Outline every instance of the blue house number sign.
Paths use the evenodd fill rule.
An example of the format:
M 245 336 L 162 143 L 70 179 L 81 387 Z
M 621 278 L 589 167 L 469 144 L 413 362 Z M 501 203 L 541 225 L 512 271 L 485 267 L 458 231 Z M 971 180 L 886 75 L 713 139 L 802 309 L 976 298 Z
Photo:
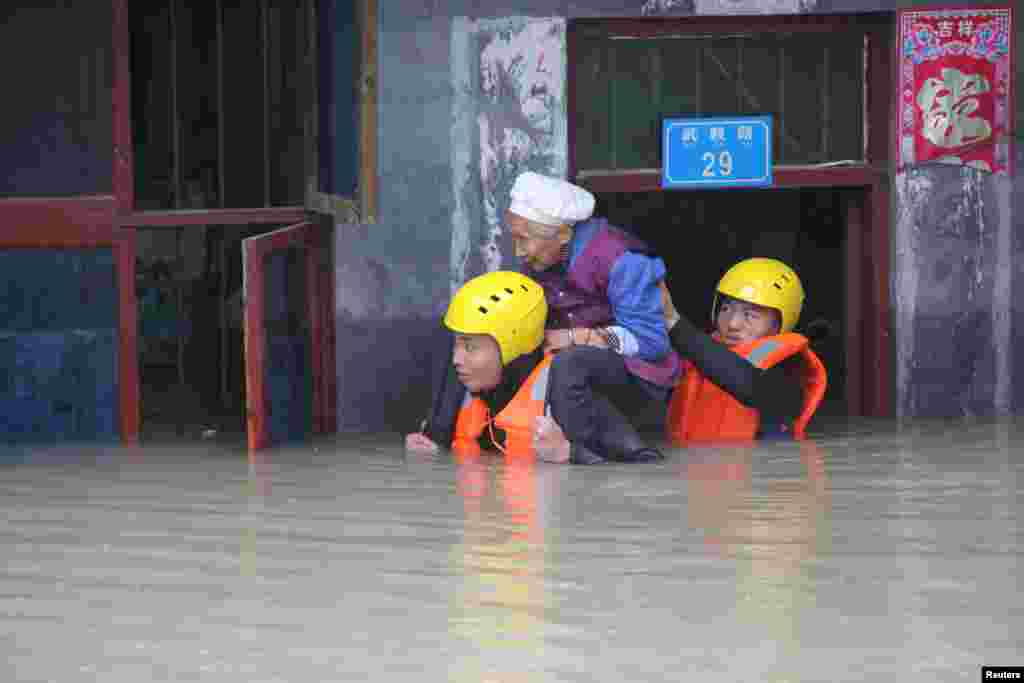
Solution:
M 763 187 L 772 185 L 772 116 L 737 116 L 733 117 L 673 118 L 663 120 L 662 189 L 731 187 Z

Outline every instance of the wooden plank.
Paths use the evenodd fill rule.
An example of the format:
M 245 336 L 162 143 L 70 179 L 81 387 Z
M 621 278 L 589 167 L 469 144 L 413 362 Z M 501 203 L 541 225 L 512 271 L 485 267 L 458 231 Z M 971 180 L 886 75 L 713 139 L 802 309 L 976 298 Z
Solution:
M 872 370 L 875 377 L 870 414 L 879 417 L 889 417 L 893 415 L 893 375 L 890 290 L 889 284 L 890 272 L 890 232 L 889 228 L 890 194 L 887 184 L 879 183 L 870 191 L 870 250 L 871 306 L 872 314 L 867 327 L 875 332 L 872 336 Z
M 127 0 L 112 0 L 113 12 L 112 36 L 113 42 L 112 118 L 113 128 L 113 189 L 118 213 L 128 213 L 134 208 L 133 147 L 130 102 L 130 32 L 128 20 Z
M 324 389 L 322 381 L 323 373 L 323 341 L 324 323 L 320 301 L 320 252 L 315 229 L 306 234 L 305 249 L 306 314 L 309 321 L 310 340 L 311 384 L 312 391 L 311 404 L 312 433 L 317 434 L 323 433 L 323 397 Z
M 864 377 L 867 370 L 864 360 L 865 337 L 863 308 L 865 301 L 863 294 L 865 266 L 863 196 L 850 194 L 845 209 L 845 299 L 844 322 L 846 361 L 846 394 L 847 410 L 850 415 L 861 416 L 866 414 L 863 391 Z
M 264 121 L 267 114 L 263 107 L 262 65 L 266 46 L 261 40 L 261 24 L 258 3 L 227 2 L 223 4 L 223 46 L 225 79 L 224 84 L 224 118 L 227 123 L 224 130 L 225 185 L 221 189 L 226 207 L 258 207 L 264 205 L 264 170 L 262 166 L 266 153 L 264 145 Z
M 711 40 L 699 41 L 702 45 L 697 68 L 700 73 L 700 99 L 702 116 L 726 116 L 737 112 L 739 104 L 738 91 L 736 82 L 738 67 L 738 49 L 740 41 L 731 37 Z
M 889 177 L 877 179 L 870 193 L 869 217 L 871 264 L 871 315 L 867 325 L 876 331 L 872 341 L 872 364 L 875 380 L 870 397 L 872 416 L 887 417 L 893 414 L 893 396 L 891 313 L 889 280 L 890 276 L 890 206 Z M 866 75 L 867 114 L 869 119 L 867 144 L 870 162 L 877 167 L 890 168 L 895 155 L 892 122 L 896 121 L 896 102 L 892 92 L 896 81 L 896 66 L 891 49 L 892 27 L 884 24 L 868 34 L 868 61 Z
M 879 176 L 878 170 L 862 165 L 848 166 L 773 166 L 773 188 L 795 187 L 863 187 L 874 186 Z M 628 192 L 646 192 L 661 191 L 661 169 L 625 169 L 620 171 L 600 170 L 578 171 L 575 181 L 593 192 L 605 193 Z
M 244 277 L 243 285 L 245 306 L 243 339 L 245 360 L 247 442 L 249 453 L 265 448 L 267 442 L 263 372 L 265 352 L 265 341 L 263 314 L 264 306 L 264 285 L 262 271 L 264 248 L 243 243 Z
M 776 158 L 788 164 L 807 164 L 825 161 L 820 152 L 820 138 L 822 126 L 822 97 L 820 69 L 822 42 L 812 35 L 802 40 L 787 41 L 779 45 L 785 45 L 785 63 L 780 72 L 785 74 L 785 97 L 782 118 L 776 125 L 782 129 L 782 147 L 778 149 Z
M 858 17 L 818 14 L 801 14 L 782 17 L 776 16 L 756 16 L 746 15 L 705 17 L 689 16 L 677 20 L 652 20 L 645 18 L 615 17 L 579 22 L 583 24 L 599 26 L 606 35 L 621 38 L 634 38 L 641 39 L 671 35 L 703 35 L 710 36 L 733 35 L 747 35 L 772 32 L 799 33 L 831 33 L 852 31 L 869 22 L 870 18 L 865 21 Z
M 10 199 L 0 200 L 0 219 L 4 225 L 0 235 L 0 247 L 77 247 L 110 246 L 115 245 L 114 226 L 114 214 L 116 206 L 116 198 L 112 196 L 99 196 L 68 199 Z
M 274 114 L 270 97 L 269 64 L 271 47 L 269 39 L 269 13 L 268 0 L 259 0 L 259 16 L 261 45 L 262 100 L 264 115 L 262 121 L 263 160 L 262 169 L 262 188 L 263 206 L 269 207 L 271 203 L 270 178 L 270 169 L 271 159 L 270 140 L 271 118 Z
M 666 77 L 662 85 L 662 104 L 660 114 L 669 117 L 694 115 L 700 110 L 699 101 L 699 86 L 701 82 L 701 75 L 697 66 L 698 52 L 703 43 L 699 41 L 689 40 L 661 40 L 656 42 L 662 56 L 661 60 Z M 682 73 L 683 77 L 668 77 Z
M 302 72 L 305 76 L 306 100 L 305 105 L 301 112 L 301 124 L 303 128 L 303 161 L 304 181 L 303 200 L 307 208 L 313 211 L 312 200 L 313 194 L 320 191 L 319 124 L 319 63 L 318 52 L 320 44 L 318 28 L 320 19 L 318 2 L 307 0 L 303 3 L 303 13 L 304 21 L 300 23 L 300 44 L 303 50 L 303 57 L 300 61 Z
M 304 222 L 243 241 L 245 317 L 244 332 L 246 389 L 247 441 L 250 452 L 266 448 L 269 444 L 267 425 L 267 401 L 264 371 L 267 358 L 264 310 L 266 296 L 264 270 L 264 258 L 272 252 L 293 247 L 304 248 L 307 266 L 317 238 L 315 224 Z M 311 376 L 314 393 L 312 427 L 315 428 L 316 398 L 323 398 L 316 386 L 322 379 L 323 366 L 316 358 L 314 347 L 319 350 L 321 341 L 314 338 L 311 342 L 312 368 L 321 367 L 321 376 Z M 319 288 L 313 279 L 313 289 L 307 289 L 307 313 L 317 320 L 316 310 L 320 308 Z M 318 269 L 312 269 L 313 277 L 307 271 L 307 287 Z M 310 336 L 316 336 L 311 329 Z
M 378 76 L 377 61 L 378 0 L 361 0 L 362 18 L 360 34 L 362 38 L 360 122 L 360 157 L 359 194 L 362 223 L 375 223 L 377 219 L 378 205 L 377 175 L 378 167 L 377 132 L 377 108 Z
M 116 230 L 115 256 L 117 272 L 119 311 L 119 344 L 118 353 L 119 375 L 119 389 L 122 441 L 128 444 L 138 443 L 140 424 L 140 395 L 138 357 L 138 318 L 135 284 L 136 232 L 134 228 Z
M 336 339 L 337 329 L 335 311 L 335 276 L 334 261 L 335 229 L 332 223 L 319 233 L 323 242 L 322 247 L 325 251 L 326 262 L 321 274 L 323 285 L 321 291 L 323 295 L 321 301 L 326 327 L 325 343 L 326 341 L 324 370 L 326 379 L 325 412 L 324 417 L 326 421 L 324 432 L 329 434 L 337 431 L 337 414 L 338 380 L 336 356 Z
M 836 36 L 832 38 L 830 53 L 832 68 L 829 73 L 830 83 L 829 107 L 832 132 L 829 136 L 830 160 L 864 159 L 863 146 L 863 37 L 859 35 L 847 36 Z
M 614 83 L 613 108 L 614 114 L 609 123 L 610 135 L 615 151 L 614 168 L 633 168 L 651 166 L 658 164 L 660 137 L 655 119 L 653 79 L 650 56 L 655 41 L 639 41 L 613 41 L 611 44 L 615 54 L 615 71 L 606 75 L 609 81 Z
M 182 157 L 183 153 L 181 129 L 181 112 L 179 100 L 179 63 L 178 44 L 180 40 L 177 2 L 180 0 L 170 0 L 169 7 L 170 26 L 169 30 L 170 66 L 171 130 L 171 174 L 173 197 L 172 207 L 176 209 L 182 208 Z
M 225 148 L 225 127 L 224 64 L 224 27 L 223 0 L 215 0 L 215 43 L 217 122 L 217 183 L 218 203 L 221 209 L 226 207 L 224 187 L 226 183 Z
M 190 226 L 292 223 L 304 221 L 307 216 L 305 208 L 301 206 L 287 207 L 234 208 L 173 211 L 154 211 L 136 212 L 118 217 L 118 223 L 123 226 L 167 227 L 174 228 L 182 226 Z
M 572 25 L 567 36 L 569 55 L 567 66 L 568 97 L 567 106 L 569 126 L 567 131 L 570 156 L 570 178 L 578 169 L 603 168 L 611 166 L 609 125 L 610 117 L 610 103 L 608 41 L 583 31 Z

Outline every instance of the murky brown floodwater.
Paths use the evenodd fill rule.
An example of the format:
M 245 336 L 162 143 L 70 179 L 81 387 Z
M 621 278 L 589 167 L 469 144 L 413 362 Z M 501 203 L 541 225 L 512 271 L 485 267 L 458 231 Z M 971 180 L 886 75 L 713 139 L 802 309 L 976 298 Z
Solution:
M 4 568 L 0 580 L 1 679 L 7 681 L 381 681 L 974 681 L 983 665 L 1024 664 L 1020 479 L 1024 423 L 874 422 L 835 422 L 815 444 L 773 444 L 751 449 L 670 450 L 666 463 L 591 467 L 514 464 L 489 456 L 475 462 L 405 455 L 399 436 L 345 437 L 313 446 L 275 450 L 253 464 L 240 449 L 208 445 L 105 451 L 67 448 L 5 453 L 0 468 Z

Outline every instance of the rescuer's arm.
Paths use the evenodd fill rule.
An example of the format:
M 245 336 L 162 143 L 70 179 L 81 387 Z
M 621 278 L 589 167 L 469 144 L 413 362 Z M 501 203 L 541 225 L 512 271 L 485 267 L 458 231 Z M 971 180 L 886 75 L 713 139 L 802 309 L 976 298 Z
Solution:
M 783 423 L 789 423 L 796 419 L 802 411 L 804 392 L 792 372 L 793 363 L 800 363 L 798 358 L 791 358 L 766 370 L 757 367 L 698 329 L 684 316 L 680 316 L 669 332 L 670 341 L 681 356 L 693 362 L 705 376 L 745 405 L 760 412 L 763 420 L 768 417 Z
M 424 440 L 431 442 L 440 448 L 449 448 L 452 442 L 457 415 L 467 389 L 459 380 L 450 361 L 451 354 L 445 356 L 445 365 L 441 370 L 433 392 L 430 413 L 418 426 L 420 431 L 406 436 L 406 446 L 415 448 L 419 445 L 428 448 Z

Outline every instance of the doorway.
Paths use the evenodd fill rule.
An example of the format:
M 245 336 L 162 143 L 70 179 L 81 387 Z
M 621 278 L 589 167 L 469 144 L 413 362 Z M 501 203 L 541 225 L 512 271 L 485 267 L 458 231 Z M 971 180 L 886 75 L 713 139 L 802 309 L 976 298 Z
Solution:
M 597 193 L 597 214 L 646 241 L 665 262 L 668 273 L 666 281 L 677 310 L 700 327 L 708 327 L 716 283 L 730 266 L 741 260 L 756 256 L 776 258 L 795 268 L 805 288 L 806 298 L 796 331 L 806 335 L 829 372 L 829 386 L 818 415 L 847 415 L 850 411 L 847 388 L 848 355 L 846 330 L 847 310 L 847 212 L 864 201 L 864 189 L 816 187 L 766 191 L 752 190 L 677 192 L 662 191 Z
M 279 403 L 302 405 L 327 391 L 328 365 L 312 353 L 322 340 L 312 340 L 314 321 L 322 334 L 320 300 L 327 292 L 332 227 L 306 210 L 309 189 L 317 186 L 316 87 L 317 1 L 301 0 L 296 3 L 175 0 L 147 3 L 121 1 L 121 48 L 130 55 L 129 86 L 115 92 L 130 111 L 131 175 L 120 191 L 129 214 L 121 216 L 121 224 L 135 228 L 137 252 L 135 275 L 139 349 L 141 436 L 143 440 L 214 438 L 243 442 L 254 418 L 249 387 L 254 369 L 246 365 L 246 320 L 260 319 L 260 349 L 248 354 L 275 367 L 258 369 L 270 379 L 263 404 L 269 411 Z M 245 243 L 299 226 L 304 237 L 295 254 L 261 258 L 252 274 L 267 285 L 258 312 L 246 297 Z M 291 439 L 328 429 L 322 406 L 311 404 L 291 421 L 289 409 L 275 409 L 275 418 L 286 426 L 270 435 Z M 307 274 L 310 280 L 297 289 L 292 281 Z M 289 396 L 301 385 L 303 396 Z
M 137 228 L 136 297 L 138 307 L 141 437 L 148 441 L 170 438 L 227 438 L 238 441 L 244 440 L 246 400 L 243 343 L 242 240 L 280 228 L 274 225 L 202 225 L 198 226 L 146 227 Z

